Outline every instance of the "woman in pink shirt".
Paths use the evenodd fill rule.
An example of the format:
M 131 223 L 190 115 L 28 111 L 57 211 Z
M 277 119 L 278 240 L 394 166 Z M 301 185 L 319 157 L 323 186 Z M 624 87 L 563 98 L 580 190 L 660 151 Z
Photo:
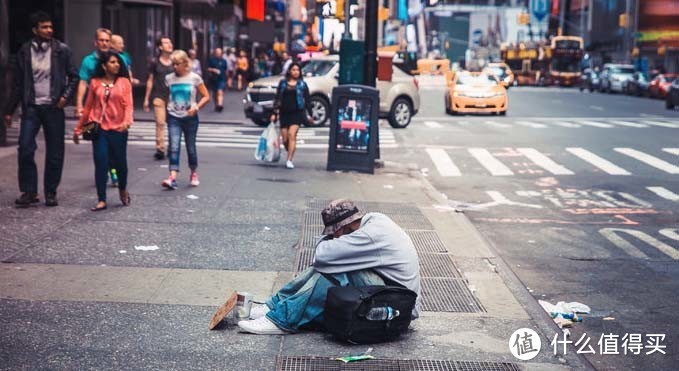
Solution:
M 80 135 L 85 124 L 94 121 L 99 123 L 98 133 L 92 141 L 95 170 L 95 177 L 98 199 L 97 205 L 90 210 L 94 211 L 100 211 L 107 208 L 106 197 L 106 186 L 109 167 L 117 169 L 120 200 L 124 206 L 129 206 L 131 199 L 126 189 L 128 172 L 126 154 L 127 150 L 128 130 L 133 121 L 133 106 L 132 89 L 127 70 L 119 54 L 112 52 L 101 53 L 95 76 L 90 82 L 88 93 L 83 114 L 74 131 L 73 138 L 74 143 L 78 144 Z

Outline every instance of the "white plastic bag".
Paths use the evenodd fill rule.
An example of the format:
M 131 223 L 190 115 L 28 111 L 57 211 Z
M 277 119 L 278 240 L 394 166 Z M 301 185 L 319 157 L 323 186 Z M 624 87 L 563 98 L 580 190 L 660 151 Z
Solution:
M 272 121 L 262 133 L 259 140 L 257 148 L 255 150 L 255 159 L 266 162 L 279 162 L 281 153 L 280 146 L 281 142 L 280 137 L 280 131 L 278 125 Z

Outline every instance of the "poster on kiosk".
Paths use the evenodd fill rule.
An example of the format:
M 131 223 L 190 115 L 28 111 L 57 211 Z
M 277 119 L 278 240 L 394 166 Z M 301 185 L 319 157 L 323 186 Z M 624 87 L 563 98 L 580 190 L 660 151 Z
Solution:
M 331 122 L 329 141 L 327 170 L 331 171 L 338 170 L 355 171 L 374 174 L 374 163 L 378 149 L 378 125 L 379 91 L 372 87 L 360 85 L 342 85 L 332 89 Z

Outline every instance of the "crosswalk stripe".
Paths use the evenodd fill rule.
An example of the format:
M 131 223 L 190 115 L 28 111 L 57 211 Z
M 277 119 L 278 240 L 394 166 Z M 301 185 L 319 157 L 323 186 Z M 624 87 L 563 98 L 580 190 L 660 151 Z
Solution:
M 556 175 L 570 175 L 575 174 L 570 170 L 563 166 L 558 164 L 545 155 L 533 148 L 517 148 L 517 151 L 522 154 L 537 165 L 550 172 Z
M 563 121 L 554 121 L 550 123 L 557 126 L 558 126 L 570 128 L 579 128 L 582 126 L 579 124 Z
M 675 202 L 679 202 L 679 195 L 678 195 L 671 191 L 663 187 L 656 186 L 654 187 L 646 187 L 648 190 L 665 199 Z
M 679 124 L 674 123 L 670 122 L 661 121 L 649 120 L 644 120 L 643 122 L 649 125 L 662 127 L 669 128 L 679 128 Z
M 663 148 L 662 150 L 668 153 L 672 154 L 677 155 L 679 156 L 679 148 Z
M 614 148 L 615 151 L 626 155 L 661 170 L 671 174 L 679 174 L 679 167 L 676 166 L 663 160 L 640 151 L 635 150 L 631 148 Z
M 548 127 L 545 125 L 540 123 L 536 123 L 531 121 L 516 121 L 516 124 L 533 128 L 539 128 L 539 129 Z
M 494 176 L 503 176 L 514 175 L 514 173 L 506 166 L 501 162 L 494 157 L 488 150 L 481 148 L 469 148 L 468 151 L 472 156 Z
M 441 128 L 442 126 L 439 122 L 435 121 L 425 121 L 424 124 L 426 126 L 429 128 Z
M 583 148 L 575 147 L 566 148 L 567 151 L 576 156 L 600 169 L 605 172 L 611 175 L 631 175 L 631 173 L 624 169 L 593 153 Z
M 610 122 L 616 125 L 629 127 L 640 128 L 646 128 L 649 126 L 645 124 L 634 123 L 628 121 L 614 120 Z
M 511 128 L 512 126 L 513 125 L 498 122 L 496 121 L 488 120 L 484 122 L 484 123 L 490 126 L 493 126 L 499 128 Z
M 454 164 L 452 160 L 445 151 L 445 150 L 437 148 L 427 148 L 426 151 L 436 167 L 440 175 L 444 177 L 460 176 L 461 173 L 458 167 Z
M 594 121 L 585 120 L 583 121 L 579 121 L 577 122 L 583 125 L 601 128 L 613 128 L 614 126 L 612 125 Z

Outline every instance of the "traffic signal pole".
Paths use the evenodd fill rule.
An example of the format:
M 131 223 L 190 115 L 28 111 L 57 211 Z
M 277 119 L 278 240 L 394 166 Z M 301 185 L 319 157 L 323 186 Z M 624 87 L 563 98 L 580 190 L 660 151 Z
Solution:
M 377 71 L 377 42 L 378 20 L 378 11 L 379 7 L 378 0 L 366 0 L 365 17 L 365 48 L 364 79 L 364 84 L 368 86 L 375 87 L 376 85 Z

